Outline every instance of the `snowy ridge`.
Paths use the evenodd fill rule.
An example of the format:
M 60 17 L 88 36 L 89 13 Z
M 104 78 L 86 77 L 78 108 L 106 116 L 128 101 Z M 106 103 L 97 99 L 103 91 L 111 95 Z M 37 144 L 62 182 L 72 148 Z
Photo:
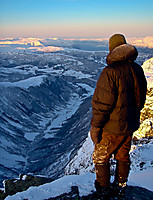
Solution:
M 64 168 L 67 175 L 64 179 L 59 179 L 58 184 L 63 181 L 65 185 L 65 189 L 53 187 L 55 182 L 52 183 L 53 191 L 47 183 L 42 190 L 38 187 L 34 192 L 32 186 L 28 191 L 24 193 L 24 198 L 33 199 L 33 196 L 39 195 L 37 190 L 42 191 L 42 196 L 46 198 L 59 194 L 64 190 L 69 192 L 72 185 L 78 185 L 80 191 L 82 190 L 81 194 L 90 192 L 93 188 L 94 174 L 90 173 L 94 171 L 91 158 L 93 149 L 94 148 L 90 138 L 87 135 L 90 129 L 91 109 L 91 98 L 99 75 L 106 64 L 105 61 L 107 53 L 106 49 L 102 51 L 86 51 L 92 47 L 100 43 L 92 42 L 90 46 L 82 47 L 83 43 L 73 43 L 62 40 L 47 39 L 38 41 L 43 45 L 36 47 L 41 48 L 54 45 L 54 47 L 63 45 L 64 50 L 57 52 L 53 52 L 37 51 L 37 48 L 29 51 L 29 48 L 34 47 L 33 44 L 5 44 L 4 48 L 0 44 L 0 90 L 1 94 L 0 103 L 0 148 L 3 153 L 0 157 L 1 162 L 0 171 L 0 180 L 18 177 L 18 173 L 27 173 L 40 174 L 54 178 L 60 177 L 64 175 Z M 150 90 L 147 106 L 143 113 L 142 122 L 151 118 L 151 98 L 152 91 Z M 133 167 L 135 173 L 140 171 L 139 165 L 141 161 L 146 163 L 144 170 L 151 170 L 151 163 L 141 158 L 138 163 Z M 139 62 L 141 63 L 151 57 L 151 53 L 147 52 L 140 53 Z M 135 148 L 135 152 L 139 149 L 137 144 Z M 68 174 L 79 174 L 79 176 L 74 175 L 70 176 Z M 71 48 L 75 44 L 77 49 Z M 152 144 L 149 144 L 150 149 Z M 78 155 L 76 155 L 79 148 Z M 74 158 L 75 162 L 71 159 Z
M 73 175 L 65 176 L 50 183 L 37 187 L 32 187 L 30 188 L 26 191 L 20 193 L 14 194 L 16 195 L 6 197 L 5 200 L 19 200 L 23 199 L 34 200 L 43 200 L 49 198 L 58 196 L 64 193 L 70 192 L 72 186 L 78 186 L 80 196 L 87 195 L 93 191 L 94 191 L 94 183 L 95 175 L 91 173 L 85 173 L 87 174 L 77 175 Z
M 18 87 L 22 88 L 27 89 L 30 87 L 34 87 L 39 86 L 43 83 L 44 78 L 48 76 L 43 75 L 41 76 L 33 77 L 23 80 L 15 82 L 0 82 L 0 87 Z
M 37 38 L 20 38 L 16 39 L 10 38 L 0 38 L 0 45 L 5 45 L 16 44 L 25 45 L 38 46 L 42 46 L 41 41 L 41 39 Z

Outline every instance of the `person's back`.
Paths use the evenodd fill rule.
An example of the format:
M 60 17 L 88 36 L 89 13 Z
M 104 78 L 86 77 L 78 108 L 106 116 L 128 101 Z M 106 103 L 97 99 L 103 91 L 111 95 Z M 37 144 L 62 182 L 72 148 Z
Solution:
M 129 152 L 131 144 L 132 135 L 134 131 L 138 129 L 139 125 L 140 114 L 140 110 L 143 108 L 145 101 L 147 86 L 145 77 L 142 68 L 137 64 L 134 61 L 138 55 L 135 47 L 126 43 L 124 36 L 120 34 L 115 34 L 110 38 L 109 42 L 109 46 L 110 52 L 107 57 L 107 62 L 108 66 L 103 70 L 97 82 L 97 86 L 94 93 L 92 100 L 92 104 L 93 116 L 91 122 L 92 127 L 90 132 L 92 140 L 95 144 L 95 149 L 93 155 L 93 161 L 95 165 L 97 178 L 96 183 L 96 187 L 98 185 L 108 187 L 109 185 L 109 160 L 112 153 L 114 154 L 118 162 L 117 166 L 118 182 L 121 183 L 126 183 L 129 170 L 130 159 L 129 158 Z M 122 176 L 122 179 L 118 178 Z

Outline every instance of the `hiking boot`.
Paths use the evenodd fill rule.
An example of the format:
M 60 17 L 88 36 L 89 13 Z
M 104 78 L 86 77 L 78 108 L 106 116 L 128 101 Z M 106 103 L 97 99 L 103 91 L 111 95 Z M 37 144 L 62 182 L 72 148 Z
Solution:
M 110 192 L 109 187 L 101 186 L 99 182 L 96 180 L 95 182 L 95 186 L 96 190 L 97 198 L 101 200 L 109 200 L 110 198 Z
M 126 181 L 125 183 L 119 183 L 118 190 L 118 196 L 121 197 L 125 197 L 125 191 L 127 187 Z
M 117 200 L 121 199 L 125 199 L 125 191 L 127 187 L 126 182 L 124 183 L 119 183 L 115 181 L 114 182 L 110 184 L 111 197 L 112 195 L 113 199 L 117 199 Z

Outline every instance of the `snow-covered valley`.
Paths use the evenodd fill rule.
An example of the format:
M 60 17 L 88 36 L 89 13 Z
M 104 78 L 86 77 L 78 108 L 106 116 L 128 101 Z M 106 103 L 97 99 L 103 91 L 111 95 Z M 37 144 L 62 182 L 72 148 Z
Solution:
M 22 52 L 15 46 L 10 46 L 14 51 L 5 52 L 5 51 L 0 52 L 0 90 L 1 94 L 0 103 L 0 118 L 1 116 L 0 125 L 0 146 L 2 154 L 0 156 L 1 165 L 0 166 L 0 180 L 16 177 L 20 173 L 26 173 L 30 172 L 36 174 L 41 174 L 51 176 L 54 178 L 61 176 L 64 172 L 65 166 L 74 155 L 85 139 L 89 130 L 90 125 L 91 109 L 90 103 L 97 77 L 104 66 L 102 58 L 106 56 L 106 51 L 98 52 L 91 51 L 91 52 L 72 49 L 63 50 L 59 52 L 42 53 L 37 51 L 33 52 Z M 3 50 L 3 46 L 0 49 Z
M 70 42 L 54 40 L 44 40 L 42 46 L 38 43 L 41 48 L 56 44 L 58 48 L 46 51 L 46 47 L 42 52 L 39 48 L 30 48 L 32 44 L 17 44 L 1 45 L 0 50 L 0 136 L 0 181 L 6 179 L 15 178 L 22 173 L 28 173 L 45 175 L 57 180 L 43 186 L 32 188 L 13 197 L 7 197 L 7 199 L 22 199 L 26 198 L 34 200 L 41 196 L 39 199 L 43 199 L 56 196 L 71 190 L 71 186 L 77 185 L 81 195 L 89 194 L 94 188 L 94 169 L 91 158 L 93 149 L 93 144 L 88 134 L 90 129 L 91 109 L 91 98 L 99 75 L 106 64 L 105 61 L 108 51 L 105 45 L 100 51 L 91 50 L 95 43 L 90 44 L 90 52 L 81 48 L 82 43 L 75 43 L 80 49 L 74 47 Z M 151 179 L 153 181 L 153 158 L 150 152 L 153 150 L 153 141 L 151 137 L 153 133 L 152 125 L 153 121 L 153 84 L 152 86 L 153 68 L 152 49 L 145 49 L 141 48 L 137 62 L 143 66 L 148 82 L 148 91 L 146 103 L 141 115 L 141 126 L 134 134 L 135 139 L 131 151 L 132 168 L 129 183 L 143 186 L 153 191 Z M 148 183 L 144 177 L 150 177 Z M 57 190 L 58 184 L 63 185 Z M 144 181 L 139 181 L 141 176 Z M 140 139 L 143 137 L 147 139 Z

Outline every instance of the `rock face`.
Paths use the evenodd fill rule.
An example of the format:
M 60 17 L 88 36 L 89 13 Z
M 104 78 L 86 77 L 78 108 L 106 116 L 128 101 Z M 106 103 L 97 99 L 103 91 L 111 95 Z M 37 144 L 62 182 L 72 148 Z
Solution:
M 37 186 L 47 183 L 51 182 L 54 180 L 51 178 L 44 177 L 40 176 L 26 175 L 21 174 L 19 178 L 20 179 L 16 179 L 6 180 L 3 182 L 5 190 L 3 193 L 1 190 L 0 199 L 2 199 L 7 196 L 10 195 L 16 194 L 17 192 L 21 192 L 26 190 L 30 187 L 33 186 Z
M 143 63 L 142 67 L 144 71 L 147 81 L 147 93 L 145 105 L 141 112 L 141 119 L 140 117 L 141 122 L 140 127 L 134 134 L 135 139 L 139 139 L 143 137 L 153 137 L 153 58 L 152 58 L 150 59 L 149 59 Z

